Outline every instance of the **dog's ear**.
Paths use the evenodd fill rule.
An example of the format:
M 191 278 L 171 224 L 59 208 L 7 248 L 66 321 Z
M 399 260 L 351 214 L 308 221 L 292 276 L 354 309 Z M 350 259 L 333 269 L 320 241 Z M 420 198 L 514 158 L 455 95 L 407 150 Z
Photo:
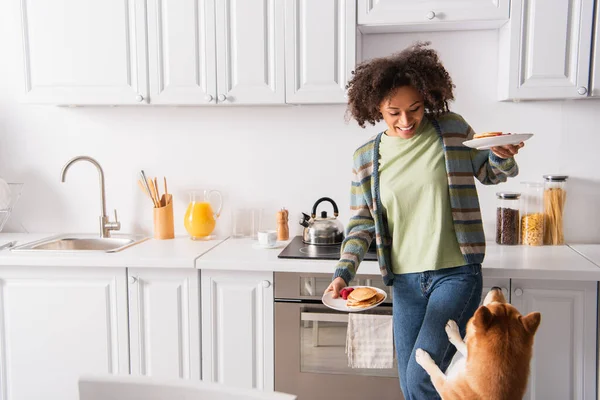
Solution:
M 493 315 L 489 309 L 485 306 L 480 306 L 475 313 L 473 317 L 473 323 L 476 329 L 484 331 L 488 329 L 493 319 Z
M 526 331 L 532 335 L 534 335 L 539 326 L 539 325 L 541 321 L 541 314 L 538 312 L 531 312 L 525 316 L 521 317 L 521 321 Z

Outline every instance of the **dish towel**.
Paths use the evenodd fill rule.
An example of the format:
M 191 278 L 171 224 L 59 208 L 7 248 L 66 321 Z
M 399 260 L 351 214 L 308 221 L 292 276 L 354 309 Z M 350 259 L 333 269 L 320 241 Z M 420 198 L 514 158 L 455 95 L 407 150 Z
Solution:
M 348 365 L 352 368 L 393 368 L 393 361 L 394 355 L 393 340 L 392 315 L 381 315 L 354 313 L 348 313 L 348 324 L 346 342 L 346 352 L 348 356 Z

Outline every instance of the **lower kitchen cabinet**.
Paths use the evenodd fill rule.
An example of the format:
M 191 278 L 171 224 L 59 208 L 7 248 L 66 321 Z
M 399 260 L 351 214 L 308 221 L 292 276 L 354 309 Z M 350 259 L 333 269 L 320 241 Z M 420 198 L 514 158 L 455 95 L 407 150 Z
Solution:
M 524 399 L 529 400 L 553 400 L 576 399 L 589 400 L 596 399 L 596 362 L 597 282 L 512 279 L 511 284 L 511 302 L 523 315 L 538 310 L 541 314 L 541 323 L 535 336 L 534 354 L 531 364 L 531 372 L 528 389 Z
M 232 386 L 247 388 L 256 388 L 269 391 L 274 390 L 273 286 L 273 272 L 253 272 L 210 270 L 201 270 L 202 334 L 202 380 L 216 382 Z
M 25 267 L 0 267 L 0 400 L 49 399 L 78 400 L 78 380 L 81 374 L 129 374 L 126 274 L 125 268 L 87 268 Z
M 128 268 L 128 275 L 130 353 L 132 374 L 166 378 L 200 379 L 200 348 L 199 271 L 191 269 Z

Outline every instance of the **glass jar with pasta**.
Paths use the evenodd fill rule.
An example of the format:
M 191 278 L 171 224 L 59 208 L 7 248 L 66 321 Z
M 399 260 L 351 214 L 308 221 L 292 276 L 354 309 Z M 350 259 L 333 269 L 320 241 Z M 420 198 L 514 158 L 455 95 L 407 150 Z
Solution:
M 564 175 L 543 175 L 545 181 L 544 186 L 544 225 L 544 244 L 551 245 L 560 245 L 564 244 L 563 224 L 564 218 L 563 218 L 566 199 L 566 191 L 565 187 L 568 176 Z
M 543 196 L 544 184 L 539 182 L 523 182 L 525 189 L 521 201 L 522 210 L 521 213 L 521 242 L 523 245 L 536 246 L 541 246 L 544 242 L 544 211 Z

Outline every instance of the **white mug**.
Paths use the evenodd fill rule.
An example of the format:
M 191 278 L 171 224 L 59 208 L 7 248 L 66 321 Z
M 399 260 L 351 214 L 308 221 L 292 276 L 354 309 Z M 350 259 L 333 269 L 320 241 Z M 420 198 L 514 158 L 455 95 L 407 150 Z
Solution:
M 258 241 L 261 246 L 265 246 L 272 247 L 276 245 L 277 238 L 277 234 L 276 230 L 262 230 L 258 231 Z

